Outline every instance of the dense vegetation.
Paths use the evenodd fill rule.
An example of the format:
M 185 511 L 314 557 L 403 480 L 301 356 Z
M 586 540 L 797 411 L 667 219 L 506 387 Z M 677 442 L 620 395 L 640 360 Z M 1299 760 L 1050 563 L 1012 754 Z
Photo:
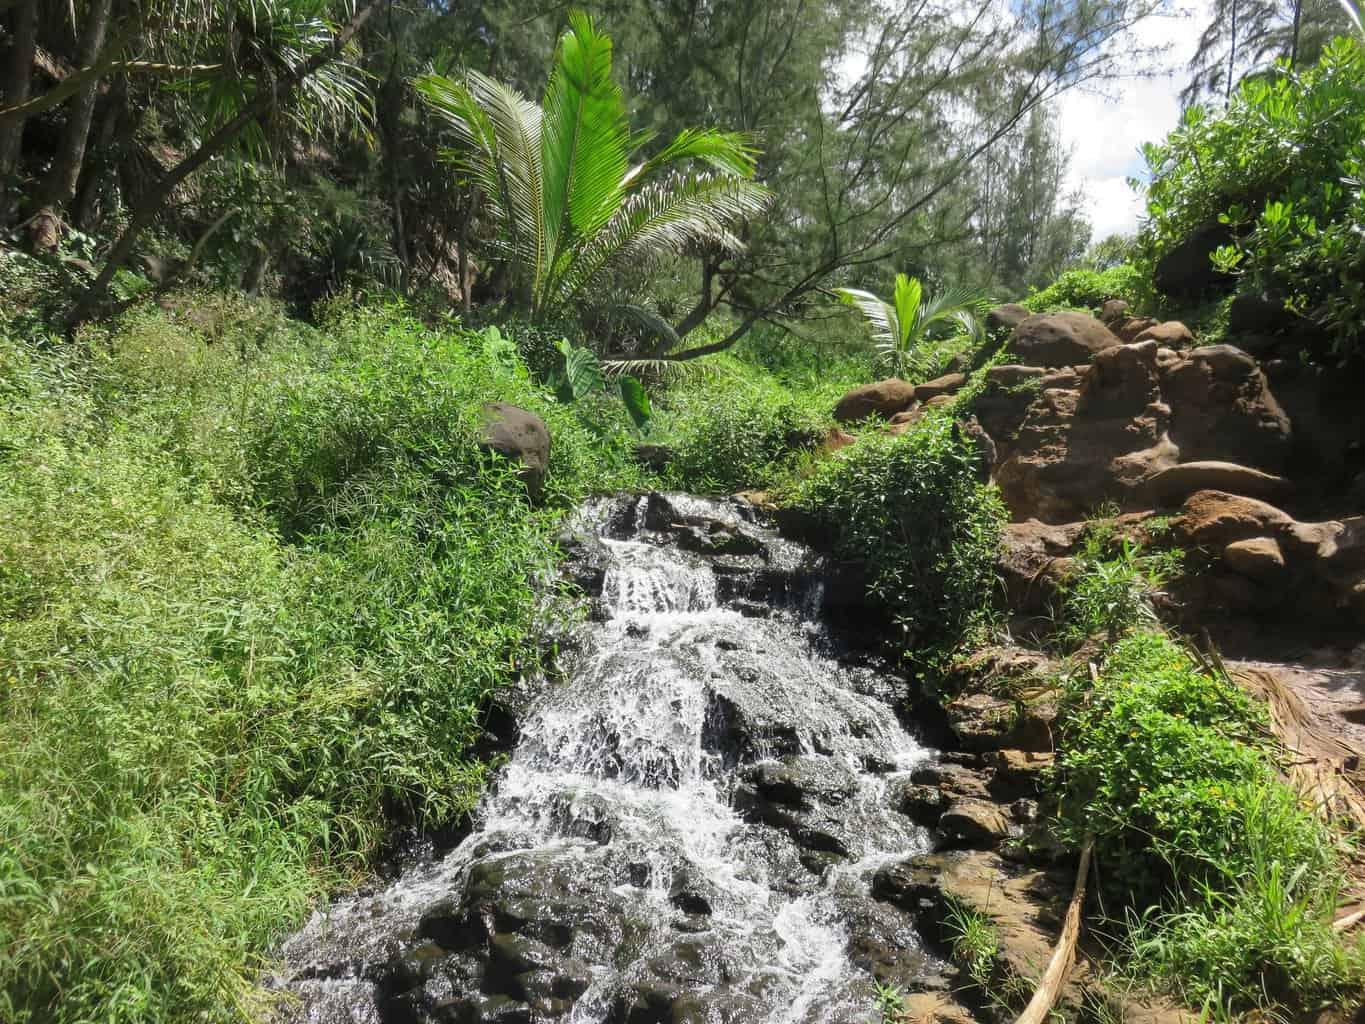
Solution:
M 1317 65 L 1242 82 L 1223 112 L 1194 106 L 1167 140 L 1144 147 L 1152 181 L 1147 187 L 1149 221 L 1140 241 L 1149 265 L 1203 229 L 1220 229 L 1214 238 L 1223 242 L 1210 256 L 1215 267 L 1236 276 L 1239 291 L 1265 297 L 1304 320 L 1310 338 L 1316 326 L 1340 359 L 1356 356 L 1365 337 L 1365 242 L 1360 229 L 1365 217 L 1365 45 L 1344 35 L 1326 46 Z
M 1130 59 L 1125 33 L 1153 9 L 1145 0 L 912 9 L 876 0 L 589 3 L 597 18 L 526 12 L 512 0 L 473 5 L 307 0 L 14 0 L 1 6 L 0 176 L 0 1017 L 9 1022 L 243 1020 L 264 1011 L 256 980 L 274 941 L 320 899 L 363 877 L 394 824 L 445 825 L 473 806 L 489 769 L 475 754 L 489 696 L 515 678 L 553 669 L 536 639 L 560 603 L 555 538 L 564 513 L 593 492 L 666 486 L 717 494 L 758 487 L 823 531 L 838 554 L 867 568 L 869 597 L 898 624 L 890 650 L 930 674 L 953 648 L 995 629 L 993 557 L 1005 513 L 960 416 L 983 386 L 985 296 L 1020 299 L 1030 310 L 1091 309 L 1119 297 L 1147 312 L 1175 311 L 1153 284 L 1158 263 L 1206 228 L 1223 232 L 1207 258 L 1225 276 L 1194 301 L 1202 341 L 1221 338 L 1233 290 L 1292 315 L 1275 328 L 1308 358 L 1351 363 L 1365 338 L 1365 51 L 1323 4 L 1306 4 L 1287 35 L 1275 5 L 1253 5 L 1254 68 L 1217 58 L 1222 29 L 1207 35 L 1193 93 L 1229 96 L 1226 110 L 1195 106 L 1166 141 L 1149 146 L 1148 220 L 1138 240 L 1089 241 L 1047 100 Z M 1343 1003 L 1359 991 L 1365 955 L 1330 934 L 1343 851 L 1281 779 L 1259 708 L 1157 630 L 1150 595 L 1181 557 L 1120 547 L 1096 533 L 1061 606 L 1056 653 L 1075 657 L 1056 781 L 1062 837 L 1097 842 L 1119 960 L 1193 1003 L 1227 1010 Z M 888 370 L 916 382 L 976 366 L 966 390 L 898 436 L 862 427 L 830 444 L 838 396 Z M 543 417 L 554 440 L 544 490 L 533 500 L 516 469 L 479 445 L 488 400 L 511 402 Z M 964 952 L 976 961 L 990 938 L 964 918 Z M 878 332 L 872 343 L 835 296 L 853 298 Z

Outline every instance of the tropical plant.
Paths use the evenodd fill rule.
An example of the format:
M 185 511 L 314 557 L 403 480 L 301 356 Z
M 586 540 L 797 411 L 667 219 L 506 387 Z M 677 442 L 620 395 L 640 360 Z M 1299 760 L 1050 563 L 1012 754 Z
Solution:
M 901 374 L 909 367 L 916 351 L 925 341 L 947 329 L 964 333 L 977 345 L 985 340 L 984 317 L 991 304 L 987 296 L 969 289 L 954 287 L 926 298 L 921 280 L 904 274 L 897 274 L 891 304 L 861 289 L 839 288 L 835 290 L 844 301 L 860 310 L 871 326 L 879 362 L 891 373 Z
M 422 75 L 414 84 L 431 109 L 450 125 L 461 147 L 446 156 L 471 176 L 500 221 L 502 253 L 514 274 L 513 301 L 537 321 L 579 299 L 618 269 L 638 270 L 690 248 L 713 247 L 736 252 L 743 247 L 734 229 L 746 218 L 764 210 L 769 191 L 753 181 L 756 154 L 744 135 L 707 129 L 686 129 L 650 158 L 640 157 L 651 136 L 631 130 L 622 92 L 612 79 L 612 42 L 583 13 L 573 13 L 559 44 L 555 66 L 539 107 L 512 88 L 471 69 L 460 82 L 435 74 Z M 690 169 L 697 163 L 710 169 L 701 173 Z
M 1365 213 L 1365 44 L 1341 35 L 1328 44 L 1317 64 L 1291 73 L 1283 63 L 1274 79 L 1248 79 L 1235 91 L 1227 110 L 1215 114 L 1199 106 L 1187 111 L 1180 126 L 1161 143 L 1143 147 L 1151 181 L 1146 185 L 1147 219 L 1138 240 L 1147 269 L 1199 231 L 1222 225 L 1229 242 L 1213 255 L 1216 267 L 1242 277 L 1242 290 L 1267 296 L 1322 328 L 1339 359 L 1352 358 L 1365 342 L 1365 241 L 1359 229 Z

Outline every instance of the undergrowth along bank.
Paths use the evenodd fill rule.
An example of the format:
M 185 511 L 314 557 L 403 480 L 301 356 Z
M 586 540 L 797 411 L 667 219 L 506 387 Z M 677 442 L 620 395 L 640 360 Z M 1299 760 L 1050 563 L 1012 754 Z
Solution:
M 248 316 L 196 323 L 152 309 L 72 346 L 30 338 L 0 338 L 0 668 L 0 1017 L 13 1021 L 243 1019 L 260 1009 L 254 977 L 270 944 L 318 897 L 357 876 L 394 814 L 439 824 L 470 808 L 482 788 L 486 768 L 469 756 L 487 694 L 536 663 L 537 580 L 554 570 L 553 528 L 562 510 L 593 490 L 643 486 L 624 413 L 610 403 L 560 406 L 517 363 L 488 357 L 476 333 L 430 330 L 391 309 L 346 313 L 315 330 L 287 322 L 263 339 Z M 480 405 L 498 398 L 542 414 L 554 435 L 546 508 L 532 508 L 512 467 L 479 451 Z

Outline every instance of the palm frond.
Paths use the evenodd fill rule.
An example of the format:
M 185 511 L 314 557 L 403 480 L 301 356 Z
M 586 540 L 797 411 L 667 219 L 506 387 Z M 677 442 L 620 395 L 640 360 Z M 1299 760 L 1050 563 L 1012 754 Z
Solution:
M 570 17 L 570 28 L 561 39 L 556 65 L 547 87 L 543 104 L 545 124 L 540 138 L 544 178 L 544 216 L 547 251 L 556 263 L 571 243 L 572 236 L 589 237 L 604 225 L 619 208 L 628 161 L 629 129 L 623 95 L 611 78 L 612 50 L 610 38 L 596 32 L 587 16 L 578 12 Z
M 631 170 L 628 176 L 629 181 L 646 181 L 663 169 L 688 160 L 702 161 L 719 173 L 741 178 L 751 178 L 755 172 L 757 151 L 750 136 L 744 133 L 728 132 L 700 128 L 683 130 L 659 153 Z
M 947 288 L 925 302 L 923 310 L 923 327 L 926 331 L 936 323 L 948 321 L 957 322 L 976 342 L 984 339 L 983 321 L 990 304 L 988 299 L 976 290 L 961 287 Z
M 681 340 L 672 325 L 654 310 L 634 303 L 616 303 L 611 306 L 609 311 L 622 315 L 638 324 L 663 342 L 665 352 L 681 345 Z
M 921 331 L 926 311 L 923 305 L 923 286 L 918 278 L 899 273 L 895 280 L 893 292 L 893 302 L 899 322 L 899 333 L 895 340 L 898 346 L 902 348 L 908 347 Z
M 462 164 L 500 214 L 520 261 L 530 268 L 533 288 L 538 288 L 550 269 L 544 220 L 544 192 L 541 157 L 542 114 L 540 108 L 513 89 L 471 70 L 463 84 L 435 74 L 422 75 L 412 83 L 431 109 L 445 120 L 468 152 Z
M 744 247 L 731 228 L 739 222 L 764 210 L 772 196 L 765 187 L 742 179 L 715 175 L 702 175 L 697 177 L 665 180 L 649 184 L 631 193 L 611 220 L 588 243 L 575 253 L 574 264 L 566 270 L 558 299 L 563 302 L 578 294 L 591 278 L 609 266 L 647 267 L 692 245 L 706 244 L 737 252 Z
M 869 292 L 860 289 L 844 288 L 836 288 L 835 291 L 846 304 L 853 306 L 860 311 L 872 327 L 874 341 L 881 345 L 897 345 L 901 335 L 901 328 L 896 309 L 881 299 Z
M 637 359 L 603 360 L 600 365 L 605 377 L 613 380 L 628 376 L 666 383 L 675 383 L 692 377 L 703 371 L 704 367 L 701 361 L 691 361 L 682 362 L 665 358 Z

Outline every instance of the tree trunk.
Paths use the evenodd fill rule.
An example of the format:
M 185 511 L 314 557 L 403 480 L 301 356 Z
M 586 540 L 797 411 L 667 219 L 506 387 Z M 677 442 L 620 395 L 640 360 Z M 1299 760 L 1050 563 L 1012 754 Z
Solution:
M 1233 0 L 1231 8 L 1231 39 L 1229 55 L 1227 79 L 1225 86 L 1225 107 L 1230 105 L 1230 98 L 1235 75 L 1235 62 L 1237 50 L 1238 15 L 1238 5 L 1237 0 Z
M 98 92 L 98 78 L 90 78 L 76 94 L 70 105 L 66 124 L 60 138 L 53 163 L 39 193 L 39 204 L 61 208 L 67 206 L 74 197 L 83 166 L 86 147 Z M 79 43 L 78 62 L 80 67 L 92 67 L 99 59 L 104 45 L 112 9 L 112 0 L 92 0 Z
M 382 88 L 379 115 L 379 125 L 389 188 L 395 251 L 400 262 L 400 290 L 406 296 L 410 290 L 412 262 L 403 217 L 403 193 L 399 170 L 401 158 L 399 129 L 401 120 L 404 85 L 395 63 Z
M 1302 0 L 1294 0 L 1291 45 L 1289 60 L 1291 70 L 1297 66 L 1301 24 L 1302 6 Z
M 89 232 L 96 226 L 99 198 L 110 168 L 115 164 L 111 154 L 123 140 L 119 137 L 121 125 L 129 132 L 136 123 L 126 115 L 127 91 L 127 78 L 120 76 L 113 83 L 103 103 L 93 143 L 91 158 L 87 160 L 72 206 L 72 221 L 80 230 Z
M 227 149 L 248 125 L 267 114 L 290 95 L 305 79 L 336 58 L 380 5 L 389 0 L 369 0 L 359 8 L 349 24 L 325 47 L 296 69 L 273 83 L 261 82 L 255 100 L 201 143 L 198 148 L 169 171 L 143 197 L 133 211 L 128 225 L 114 244 L 100 273 L 68 314 L 64 326 L 68 335 L 92 316 L 117 272 L 128 260 L 142 232 L 158 218 L 165 203 L 179 185 L 219 153 Z
M 37 32 L 37 0 L 20 0 L 13 14 L 13 43 L 8 52 L 3 84 L 5 106 L 12 106 L 26 101 L 29 94 Z M 21 151 L 23 121 L 0 124 L 0 180 L 16 170 Z M 7 195 L 0 194 L 0 227 L 9 222 L 11 204 Z

